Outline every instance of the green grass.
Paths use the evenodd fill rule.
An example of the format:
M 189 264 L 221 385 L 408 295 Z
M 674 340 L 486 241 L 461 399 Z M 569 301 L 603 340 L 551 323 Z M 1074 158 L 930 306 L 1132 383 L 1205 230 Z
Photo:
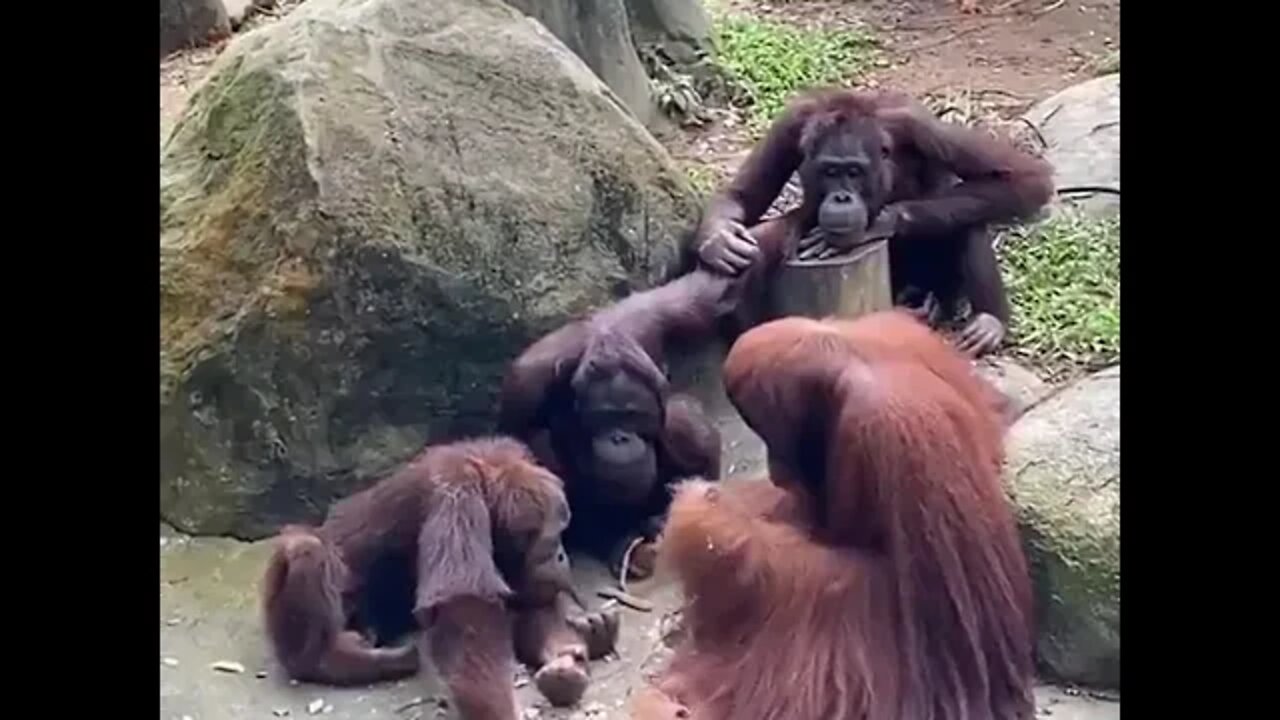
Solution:
M 1009 230 L 1002 239 L 999 251 L 1013 309 L 1013 352 L 1053 375 L 1082 370 L 1091 370 L 1120 361 L 1120 216 L 1097 219 L 1069 210 L 1041 223 Z
M 1117 50 L 1095 57 L 1086 65 L 1085 70 L 1091 75 L 1096 77 L 1120 72 L 1120 51 Z
M 880 58 L 875 39 L 868 30 L 811 31 L 776 22 L 739 15 L 716 13 L 714 17 L 714 37 L 718 63 L 740 83 L 750 99 L 746 120 L 751 133 L 758 135 L 798 91 L 817 86 L 848 83 L 861 77 Z

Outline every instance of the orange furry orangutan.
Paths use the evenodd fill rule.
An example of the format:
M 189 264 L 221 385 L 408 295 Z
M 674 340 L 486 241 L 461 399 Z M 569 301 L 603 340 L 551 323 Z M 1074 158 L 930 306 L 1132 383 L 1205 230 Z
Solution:
M 572 517 L 558 476 L 537 464 L 528 447 L 510 438 L 493 437 L 430 446 L 385 479 L 333 505 L 323 525 L 283 527 L 265 573 L 262 589 L 266 631 L 278 661 L 293 680 L 339 685 L 363 684 L 415 675 L 424 656 L 433 662 L 463 720 L 516 720 L 520 715 L 512 683 L 516 659 L 535 669 L 534 684 L 553 705 L 573 705 L 581 697 L 589 681 L 587 661 L 610 652 L 619 632 L 616 613 L 575 613 L 569 603 L 575 593 L 560 535 Z M 417 645 L 393 643 L 416 627 L 423 631 Z
M 664 673 L 636 697 L 632 710 L 636 720 L 1023 720 L 1033 716 L 1030 585 L 1014 521 L 1000 484 L 1001 428 L 993 393 L 942 339 L 905 314 L 891 311 L 850 322 L 786 318 L 749 330 L 733 345 L 723 368 L 729 398 L 767 446 L 771 482 L 686 483 L 677 491 L 660 548 L 660 561 L 675 572 L 687 599 L 684 635 Z

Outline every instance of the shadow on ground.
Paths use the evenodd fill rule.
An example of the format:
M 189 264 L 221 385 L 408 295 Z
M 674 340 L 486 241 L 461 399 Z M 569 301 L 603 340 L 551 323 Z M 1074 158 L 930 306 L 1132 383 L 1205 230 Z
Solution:
M 256 589 L 268 555 L 267 542 L 246 543 L 220 538 L 189 538 L 162 524 L 160 536 L 160 720 L 250 720 L 256 718 L 319 716 L 337 720 L 426 720 L 456 718 L 436 677 L 428 670 L 415 679 L 363 688 L 347 689 L 291 684 L 271 659 L 260 628 Z M 662 666 L 668 656 L 662 637 L 664 619 L 678 607 L 679 597 L 672 586 L 661 579 L 632 584 L 629 591 L 654 603 L 653 612 L 624 611 L 617 658 L 593 664 L 593 684 L 578 708 L 550 709 L 522 673 L 514 679 L 525 718 L 562 718 L 606 720 L 623 719 L 629 692 Z M 764 448 L 727 403 L 712 370 L 719 364 L 694 361 L 672 369 L 677 386 L 691 387 L 718 420 L 726 453 L 726 474 L 756 474 L 763 468 Z M 1119 703 L 1099 700 L 1051 686 L 1037 688 L 1038 716 L 1062 720 L 1119 720 Z M 603 602 L 594 592 L 611 583 L 603 566 L 589 558 L 575 557 L 575 575 L 585 601 L 598 605 Z M 214 668 L 218 663 L 233 663 L 229 671 Z

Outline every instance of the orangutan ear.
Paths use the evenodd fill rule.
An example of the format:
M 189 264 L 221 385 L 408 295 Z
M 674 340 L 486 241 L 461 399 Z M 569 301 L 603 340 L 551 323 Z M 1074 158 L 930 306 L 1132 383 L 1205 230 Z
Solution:
M 419 534 L 418 557 L 418 586 L 414 614 L 424 626 L 430 624 L 431 610 L 441 604 L 463 596 L 498 602 L 511 595 L 512 591 L 501 575 L 495 563 L 489 508 L 477 489 L 447 488 L 438 491 L 430 500 L 432 506 Z

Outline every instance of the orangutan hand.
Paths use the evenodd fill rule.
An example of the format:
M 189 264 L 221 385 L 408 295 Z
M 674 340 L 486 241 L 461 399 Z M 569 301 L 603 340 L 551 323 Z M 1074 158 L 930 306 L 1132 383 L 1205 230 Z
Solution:
M 737 276 L 752 266 L 760 256 L 761 251 L 756 240 L 742 224 L 733 220 L 721 220 L 715 222 L 706 238 L 697 249 L 699 260 L 711 270 L 723 275 Z
M 957 340 L 957 349 L 976 357 L 999 348 L 1006 334 L 1006 330 L 1002 322 L 993 315 L 986 313 L 977 313 L 966 327 L 960 334 Z

